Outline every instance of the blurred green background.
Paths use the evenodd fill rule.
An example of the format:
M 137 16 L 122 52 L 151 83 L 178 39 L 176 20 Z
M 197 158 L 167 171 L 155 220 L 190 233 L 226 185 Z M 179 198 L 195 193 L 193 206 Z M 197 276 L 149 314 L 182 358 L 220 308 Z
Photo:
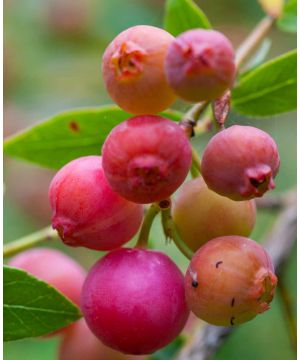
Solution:
M 63 110 L 76 107 L 104 105 L 111 102 L 104 88 L 100 73 L 101 55 L 106 46 L 120 31 L 137 24 L 162 25 L 164 0 L 4 0 L 4 134 L 7 136 Z M 4 206 L 4 240 L 8 242 L 49 224 L 50 212 L 47 196 L 48 187 L 54 172 L 5 157 L 4 168 L 5 191 Z M 214 357 L 218 360 L 289 360 L 295 358 L 290 343 L 279 294 L 276 295 L 270 311 L 239 327 Z M 236 47 L 263 16 L 261 9 L 255 0 L 198 0 L 197 2 L 205 12 L 215 28 L 225 33 Z M 232 114 L 227 123 L 253 124 L 269 132 L 278 143 L 281 157 L 281 169 L 276 181 L 277 193 L 293 188 L 296 183 L 296 116 L 294 112 L 270 119 L 246 119 Z M 58 339 L 7 342 L 4 347 L 4 360 L 56 360 Z M 296 47 L 296 36 L 275 30 L 269 35 L 272 41 L 268 59 Z M 151 245 L 166 251 L 186 271 L 187 261 L 172 244 L 166 244 L 157 220 L 151 233 Z M 296 252 L 293 251 L 284 276 L 292 301 L 296 317 Z M 99 257 L 99 253 L 83 249 L 70 249 L 58 243 L 52 245 L 72 255 L 88 269 Z M 276 214 L 260 210 L 252 238 L 259 241 L 270 229 Z M 193 141 L 197 150 L 202 151 L 211 133 Z M 170 351 L 154 354 L 154 359 L 171 359 Z M 176 108 L 183 109 L 188 105 L 177 103 Z

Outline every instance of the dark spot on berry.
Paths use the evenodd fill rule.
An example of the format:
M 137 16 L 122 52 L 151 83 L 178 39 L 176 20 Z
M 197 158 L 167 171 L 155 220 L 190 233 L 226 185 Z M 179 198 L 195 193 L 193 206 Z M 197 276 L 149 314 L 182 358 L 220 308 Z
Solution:
M 75 121 L 71 121 L 69 124 L 69 129 L 70 127 L 71 131 L 75 132 L 79 132 L 79 126 L 77 122 Z
M 217 269 L 219 266 L 220 265 L 224 262 L 222 261 L 218 261 L 215 266 L 216 266 Z
M 235 325 L 234 324 L 235 317 L 231 317 L 230 322 L 231 325 Z
M 194 280 L 192 282 L 192 286 L 195 288 L 199 287 L 198 286 L 198 282 Z
M 231 305 L 231 307 L 233 307 L 235 303 L 235 298 L 232 298 Z

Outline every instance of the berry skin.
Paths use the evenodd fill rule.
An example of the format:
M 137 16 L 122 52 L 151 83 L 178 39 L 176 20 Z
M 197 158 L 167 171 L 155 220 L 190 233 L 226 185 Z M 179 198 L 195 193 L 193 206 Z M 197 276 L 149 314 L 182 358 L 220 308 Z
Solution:
M 123 354 L 103 345 L 93 334 L 89 329 L 84 319 L 75 322 L 68 330 L 64 336 L 61 342 L 59 347 L 59 351 L 58 360 L 128 360 L 142 360 L 145 358 L 141 356 L 137 356 L 127 355 Z
M 166 78 L 164 71 L 164 60 L 166 53 L 168 47 L 174 39 L 172 35 L 162 29 L 151 26 L 139 25 L 130 28 L 122 32 L 113 40 L 107 48 L 103 56 L 102 71 L 103 78 L 108 92 L 113 100 L 123 109 L 134 114 L 155 114 L 164 110 L 170 106 L 175 100 L 175 94 L 168 84 Z
M 57 229 L 64 243 L 71 246 L 83 246 L 91 249 L 100 250 L 110 250 L 121 246 L 130 240 L 138 230 L 142 220 L 143 214 L 143 207 L 134 203 L 128 201 L 120 196 L 111 189 L 105 178 L 102 166 L 102 158 L 98 156 L 86 156 L 72 161 L 59 170 L 50 184 L 49 195 L 50 202 L 53 213 L 52 220 L 53 229 Z
M 255 224 L 256 216 L 256 208 L 254 200 L 237 202 L 219 195 L 208 188 L 203 179 L 199 177 L 184 184 L 180 190 L 173 207 L 172 212 L 173 218 L 177 226 L 183 241 L 188 245 L 191 250 L 196 251 L 208 241 L 219 236 L 232 235 L 249 236 L 251 233 Z
M 214 30 L 194 29 L 183 33 L 176 38 L 169 47 L 165 61 L 165 68 L 168 82 L 178 96 L 185 100 L 192 102 L 197 102 L 205 100 L 212 100 L 221 96 L 226 90 L 232 86 L 234 81 L 236 70 L 234 59 L 234 51 L 230 42 L 224 35 L 219 32 Z
M 163 347 L 172 341 L 182 330 L 187 320 L 189 313 L 186 305 L 183 276 L 171 259 L 161 252 L 136 248 L 134 249 L 121 249 L 115 250 L 99 260 L 90 271 L 83 286 L 81 301 L 81 306 L 83 314 L 91 331 L 106 345 L 114 349 L 125 353 L 138 355 L 151 353 Z
M 103 166 L 106 178 L 113 189 L 125 198 L 137 203 L 149 203 L 162 200 L 168 197 L 181 185 L 188 173 L 191 163 L 191 148 L 187 137 L 182 129 L 175 123 L 170 120 L 157 116 L 145 115 L 131 118 L 120 124 L 113 129 L 107 138 L 102 149 L 103 159 Z
M 226 326 L 241 324 L 252 319 L 258 314 L 263 312 L 269 309 L 269 304 L 273 298 L 277 282 L 277 280 L 271 260 L 269 256 L 262 246 L 251 240 L 243 237 L 235 236 L 224 236 L 211 240 L 198 250 L 193 257 L 186 273 L 185 280 L 186 297 L 189 307 L 193 313 L 201 319 L 213 325 Z
M 201 172 L 204 179 L 209 188 L 221 195 L 226 196 L 234 200 L 245 200 L 257 197 L 261 197 L 266 191 L 275 187 L 273 179 L 277 174 L 279 169 L 280 160 L 276 143 L 269 134 L 255 127 L 234 125 L 216 134 L 209 142 L 204 151 L 201 166 Z
M 80 297 L 82 286 L 86 276 L 85 270 L 77 263 L 74 260 L 63 253 L 53 249 L 37 248 L 25 251 L 17 255 L 10 260 L 9 265 L 23 270 L 56 288 L 58 290 L 73 302 L 79 306 L 80 302 Z

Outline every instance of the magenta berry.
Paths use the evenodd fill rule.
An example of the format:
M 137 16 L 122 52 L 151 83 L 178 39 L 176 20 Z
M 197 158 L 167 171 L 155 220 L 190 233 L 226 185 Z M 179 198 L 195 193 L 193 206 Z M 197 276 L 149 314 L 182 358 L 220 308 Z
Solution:
M 98 156 L 87 156 L 72 161 L 59 170 L 53 179 L 50 185 L 49 194 L 50 203 L 53 211 L 52 222 L 53 228 L 57 229 L 64 243 L 71 246 L 82 246 L 97 250 L 110 250 L 121 246 L 130 240 L 138 230 L 142 220 L 143 214 L 143 207 L 134 203 L 128 201 L 120 196 L 111 189 L 105 178 L 102 166 L 102 158 Z
M 162 200 L 170 196 L 183 182 L 189 170 L 191 163 L 191 148 L 187 137 L 184 132 L 175 122 L 158 116 L 145 115 L 131 118 L 117 126 L 111 132 L 104 143 L 103 150 L 103 166 L 105 173 L 107 179 L 112 188 L 122 196 L 137 203 L 149 203 Z
M 186 305 L 184 287 L 183 276 L 175 264 L 164 254 L 160 252 L 134 248 L 136 249 L 119 249 L 110 253 L 98 261 L 90 271 L 83 286 L 81 302 L 81 307 L 88 325 L 94 334 L 108 346 L 125 353 L 134 354 L 149 354 L 166 345 L 174 339 L 182 330 L 187 320 L 189 313 Z
M 155 114 L 168 108 L 175 101 L 175 94 L 167 82 L 164 70 L 164 60 L 166 53 L 168 47 L 174 38 L 167 32 L 157 27 L 142 25 L 129 28 L 118 35 L 110 44 L 107 48 L 103 56 L 102 71 L 103 77 L 107 90 L 114 101 L 123 109 L 134 114 Z
M 10 260 L 9 265 L 21 269 L 42 280 L 48 283 L 54 287 L 76 304 L 79 305 L 82 286 L 86 275 L 85 270 L 77 263 L 74 260 L 63 253 L 53 249 L 38 248 L 25 251 L 14 257 Z
M 168 82 L 178 96 L 187 101 L 196 102 L 206 100 L 212 100 L 221 96 L 226 90 L 232 86 L 235 76 L 236 71 L 234 59 L 234 51 L 230 42 L 224 35 L 219 32 L 214 30 L 194 29 L 181 34 L 173 41 L 168 50 L 165 62 L 165 68 Z
M 209 188 L 221 195 L 226 196 L 234 200 L 244 200 L 262 196 L 266 191 L 275 187 L 274 178 L 278 173 L 280 162 L 277 146 L 275 142 L 269 134 L 255 127 L 234 125 L 225 130 L 219 132 L 210 140 L 204 151 L 201 166 L 201 171 L 204 179 Z
M 67 330 L 62 340 L 60 345 L 59 350 L 58 360 L 141 360 L 145 358 L 141 356 L 126 355 L 110 348 L 101 343 L 90 330 L 87 325 L 84 319 L 76 321 L 72 326 L 70 326 Z
M 269 304 L 273 298 L 277 282 L 277 278 L 275 274 L 271 259 L 262 246 L 251 240 L 243 237 L 235 236 L 225 236 L 211 240 L 198 250 L 193 257 L 186 273 L 185 280 L 186 295 L 189 308 L 196 315 L 201 319 L 211 324 L 225 326 L 240 324 L 250 320 L 258 314 L 263 312 L 269 309 Z
M 219 195 L 208 188 L 203 179 L 199 177 L 184 184 L 180 190 L 173 207 L 172 212 L 173 218 L 184 242 L 195 252 L 208 241 L 219 236 L 232 235 L 249 236 L 251 233 L 255 224 L 256 216 L 256 208 L 254 200 L 237 202 L 223 196 Z

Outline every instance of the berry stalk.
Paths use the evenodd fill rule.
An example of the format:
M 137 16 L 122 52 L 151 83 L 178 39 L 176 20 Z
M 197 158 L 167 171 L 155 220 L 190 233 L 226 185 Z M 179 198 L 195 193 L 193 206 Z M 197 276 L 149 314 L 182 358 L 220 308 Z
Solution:
M 136 246 L 134 247 L 139 248 L 147 248 L 148 240 L 150 232 L 151 227 L 155 217 L 160 212 L 160 208 L 157 203 L 153 203 L 148 209 L 144 217 L 142 225 L 139 234 Z
M 243 42 L 239 47 L 236 52 L 236 65 L 238 69 L 242 66 L 249 57 L 257 48 L 262 42 L 272 28 L 274 23 L 276 19 L 268 16 L 261 20 L 258 24 L 249 35 Z
M 182 240 L 176 225 L 171 215 L 171 208 L 167 208 L 169 209 L 164 209 L 162 212 L 162 223 L 164 232 L 167 238 L 171 238 L 174 242 L 177 247 L 182 253 L 184 255 L 189 259 L 193 258 L 193 252 Z
M 35 246 L 47 241 L 51 241 L 59 239 L 58 234 L 55 230 L 53 230 L 51 226 L 49 226 L 45 228 L 38 231 L 25 236 L 4 246 L 3 249 L 3 257 L 5 258 L 10 257 L 18 253 Z

